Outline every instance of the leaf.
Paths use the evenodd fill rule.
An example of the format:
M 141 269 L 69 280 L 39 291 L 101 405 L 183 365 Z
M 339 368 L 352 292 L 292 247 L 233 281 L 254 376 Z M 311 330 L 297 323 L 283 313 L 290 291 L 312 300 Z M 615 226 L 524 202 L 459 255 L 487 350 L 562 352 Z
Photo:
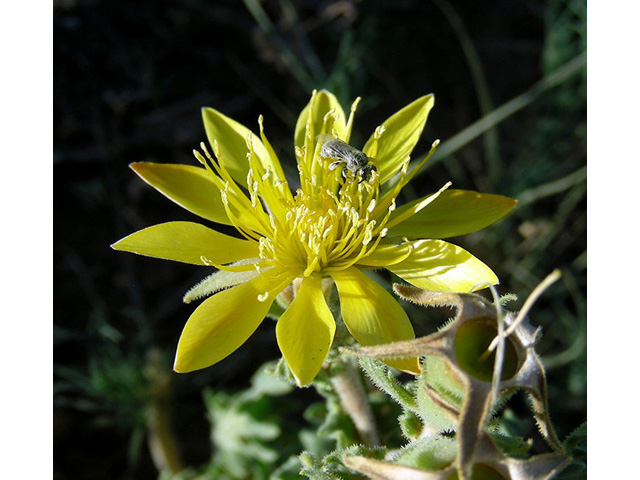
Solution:
M 416 412 L 417 406 L 414 398 L 411 392 L 401 384 L 386 365 L 377 359 L 369 358 L 359 358 L 359 364 L 374 385 L 392 398 L 405 409 Z

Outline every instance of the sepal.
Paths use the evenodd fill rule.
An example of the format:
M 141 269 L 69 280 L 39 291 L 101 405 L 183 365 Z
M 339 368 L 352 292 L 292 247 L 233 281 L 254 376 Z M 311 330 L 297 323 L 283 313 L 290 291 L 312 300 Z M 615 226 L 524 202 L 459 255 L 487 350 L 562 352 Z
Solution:
M 189 303 L 198 299 L 203 298 L 219 291 L 251 280 L 259 275 L 258 270 L 252 270 L 241 272 L 224 271 L 220 270 L 206 277 L 183 295 L 183 303 Z M 233 263 L 232 266 L 251 264 L 260 259 L 248 259 L 243 261 Z

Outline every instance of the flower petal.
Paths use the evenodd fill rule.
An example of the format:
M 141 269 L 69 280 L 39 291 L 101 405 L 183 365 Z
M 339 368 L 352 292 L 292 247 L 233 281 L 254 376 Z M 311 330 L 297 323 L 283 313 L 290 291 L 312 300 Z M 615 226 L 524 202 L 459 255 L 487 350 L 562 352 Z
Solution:
M 391 116 L 381 126 L 385 128 L 378 139 L 376 132 L 371 136 L 363 148 L 363 152 L 374 159 L 373 163 L 378 169 L 381 184 L 390 179 L 402 166 L 405 159 L 409 157 L 419 139 L 425 125 L 429 113 L 434 104 L 434 95 L 426 95 L 416 100 Z
M 147 256 L 200 265 L 219 265 L 259 256 L 258 242 L 243 240 L 223 234 L 199 224 L 190 222 L 178 221 L 155 225 L 136 232 L 118 241 L 110 246 L 115 250 L 131 252 Z
M 276 328 L 278 344 L 300 387 L 306 385 L 313 380 L 322 366 L 333 340 L 336 326 L 331 312 L 323 295 L 322 288 L 322 279 L 318 274 L 303 279 L 300 287 L 293 301 L 278 321 Z
M 478 193 L 473 191 L 451 189 L 442 192 L 439 197 L 426 207 L 399 224 L 389 228 L 388 236 L 405 236 L 411 238 L 445 238 L 468 234 L 482 229 L 500 219 L 512 210 L 517 204 L 516 200 L 499 195 Z M 389 224 L 396 218 L 426 198 L 427 196 L 402 206 L 393 212 L 389 220 Z
M 411 251 L 412 247 L 411 242 L 407 242 L 397 243 L 392 240 L 391 242 L 381 242 L 372 253 L 358 260 L 357 265 L 363 267 L 368 268 L 375 267 L 373 268 L 387 267 L 398 263 L 407 258 Z
M 175 372 L 184 373 L 207 367 L 225 358 L 243 344 L 257 328 L 266 315 L 277 294 L 291 282 L 295 275 L 274 268 L 266 271 L 254 279 L 218 293 L 204 301 L 193 313 L 185 325 L 179 341 L 174 366 Z
M 331 110 L 335 111 L 337 117 L 333 125 L 339 138 L 343 139 L 345 132 L 345 114 L 338 100 L 332 93 L 325 90 L 321 90 L 313 95 L 310 101 L 301 112 L 296 123 L 294 141 L 294 146 L 301 147 L 307 145 L 306 141 L 307 127 L 308 123 L 311 129 L 310 133 L 311 146 L 307 146 L 308 149 L 312 148 L 313 142 L 315 142 L 316 136 L 322 133 L 333 134 L 330 130 L 323 133 L 322 129 L 325 115 Z
M 464 249 L 441 240 L 423 240 L 413 242 L 414 249 L 407 259 L 395 265 L 388 267 L 389 270 L 411 284 L 423 289 L 445 292 L 468 292 L 484 288 L 489 284 L 494 285 L 499 282 L 497 277 L 491 269 Z
M 356 268 L 351 268 L 344 270 L 330 273 L 338 288 L 343 319 L 351 335 L 362 345 L 367 346 L 411 339 L 415 338 L 415 333 L 407 315 L 403 309 L 389 292 Z M 400 359 L 385 359 L 386 363 L 396 368 L 414 373 L 420 373 L 418 358 L 402 358 Z
M 163 164 L 147 162 L 136 162 L 129 166 L 146 182 L 168 198 L 189 211 L 203 218 L 219 223 L 231 225 L 222 203 L 220 190 L 211 177 L 212 173 L 203 168 L 189 165 L 175 164 Z
M 249 169 L 247 138 L 251 137 L 254 153 L 265 168 L 269 167 L 273 171 L 277 171 L 272 162 L 269 153 L 261 141 L 259 136 L 252 133 L 250 129 L 212 108 L 207 107 L 202 109 L 203 120 L 208 140 L 211 145 L 216 141 L 219 149 L 219 162 L 229 173 L 239 185 L 246 186 Z

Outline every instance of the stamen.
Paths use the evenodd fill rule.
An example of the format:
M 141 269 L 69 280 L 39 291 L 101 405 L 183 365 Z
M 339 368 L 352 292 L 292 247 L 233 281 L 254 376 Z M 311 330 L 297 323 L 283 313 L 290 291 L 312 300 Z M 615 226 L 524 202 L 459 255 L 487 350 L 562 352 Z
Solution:
M 194 155 L 197 159 L 203 166 L 207 167 L 207 163 L 206 162 L 200 153 L 195 149 L 192 150 L 192 151 Z
M 253 264 L 240 264 L 236 263 L 231 265 L 226 265 L 218 264 L 214 263 L 207 259 L 201 256 L 201 260 L 206 261 L 206 266 L 212 266 L 220 270 L 230 272 L 245 272 L 253 270 L 255 268 Z
M 344 142 L 349 143 L 350 138 L 355 114 L 357 107 L 361 100 L 361 97 L 357 97 L 355 101 L 352 104 L 350 110 L 350 114 L 346 125 Z
M 244 237 L 249 240 L 257 241 L 262 237 L 255 233 L 249 228 L 246 227 L 241 221 L 234 213 L 231 209 L 229 203 L 227 193 L 228 188 L 221 191 L 221 195 L 223 206 L 228 217 L 231 223 L 238 231 Z M 260 223 L 263 224 L 262 220 Z
M 319 261 L 317 257 L 315 257 L 309 265 L 308 265 L 303 274 L 303 276 L 307 277 L 311 275 L 318 265 Z

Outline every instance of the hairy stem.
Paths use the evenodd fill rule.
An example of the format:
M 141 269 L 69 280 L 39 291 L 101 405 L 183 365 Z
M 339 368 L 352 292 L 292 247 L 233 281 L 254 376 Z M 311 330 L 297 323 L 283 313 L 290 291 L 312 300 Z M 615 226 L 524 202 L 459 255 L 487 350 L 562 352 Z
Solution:
M 374 417 L 359 373 L 350 362 L 344 362 L 344 369 L 333 375 L 331 379 L 334 388 L 340 398 L 342 407 L 352 420 L 359 435 L 363 443 L 368 446 L 375 446 L 380 445 L 380 442 Z

